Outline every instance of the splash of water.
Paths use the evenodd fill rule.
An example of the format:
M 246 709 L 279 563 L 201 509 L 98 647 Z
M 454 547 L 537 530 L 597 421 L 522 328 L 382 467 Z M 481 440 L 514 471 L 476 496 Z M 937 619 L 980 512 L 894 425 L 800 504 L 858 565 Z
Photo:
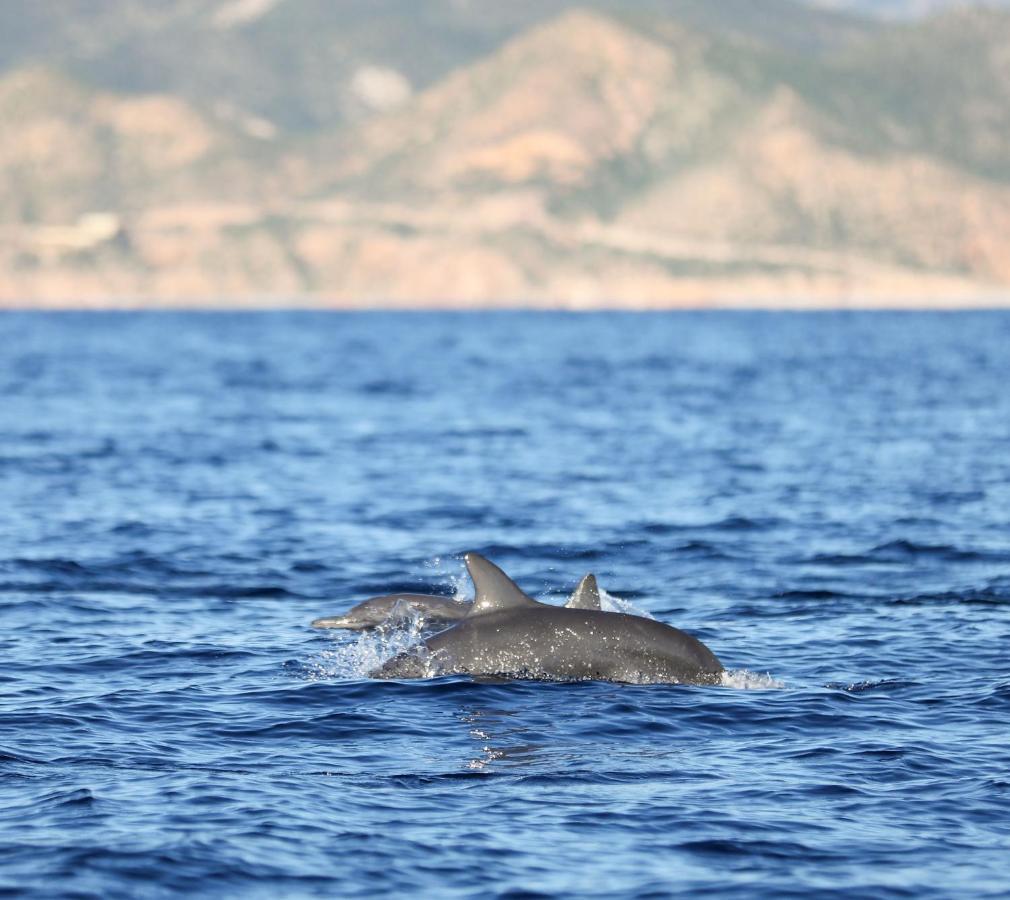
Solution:
M 627 614 L 654 620 L 655 618 L 652 614 L 638 607 L 631 602 L 611 594 L 601 588 L 599 590 L 602 610 L 608 612 L 614 612 Z
M 769 673 L 757 673 L 744 669 L 737 670 L 727 670 L 722 673 L 721 684 L 726 687 L 741 690 L 773 690 L 784 689 L 786 686 L 784 682 L 775 678 Z
M 306 664 L 307 679 L 315 681 L 334 678 L 352 680 L 367 678 L 368 674 L 396 655 L 417 647 L 425 634 L 429 632 L 424 616 L 407 607 L 403 615 L 392 619 L 378 628 L 352 635 L 334 635 L 334 648 L 320 652 Z
M 452 596 L 457 602 L 472 601 L 471 581 L 461 558 L 435 556 L 423 564 L 425 568 L 431 570 L 438 580 L 447 581 L 453 590 Z

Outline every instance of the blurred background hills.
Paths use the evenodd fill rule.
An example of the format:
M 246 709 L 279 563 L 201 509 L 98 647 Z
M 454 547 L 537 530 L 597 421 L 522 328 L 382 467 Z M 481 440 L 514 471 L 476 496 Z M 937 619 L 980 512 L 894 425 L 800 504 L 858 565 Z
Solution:
M 788 304 L 997 302 L 1010 291 L 1010 3 L 980 7 L 908 0 L 799 4 L 783 0 L 538 0 L 37 0 L 0 7 L 0 302 L 19 305 L 198 304 L 472 305 L 667 306 L 724 303 Z

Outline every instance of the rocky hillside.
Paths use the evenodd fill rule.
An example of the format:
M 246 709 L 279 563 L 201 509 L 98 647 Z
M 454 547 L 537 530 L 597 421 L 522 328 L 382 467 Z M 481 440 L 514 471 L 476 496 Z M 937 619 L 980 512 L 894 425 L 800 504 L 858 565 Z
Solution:
M 885 24 L 769 0 L 758 15 L 747 0 L 568 4 L 347 0 L 342 43 L 314 52 L 333 6 L 316 0 L 176 0 L 161 4 L 91 0 L 86 26 L 75 31 L 42 0 L 18 33 L 0 30 L 6 72 L 0 79 L 0 143 L 0 297 L 8 303 L 225 302 L 395 304 L 693 305 L 715 303 L 862 303 L 1000 299 L 1010 280 L 1010 12 L 967 10 L 906 24 Z M 139 91 L 130 54 L 142 52 L 157 44 Z M 417 54 L 402 52 L 407 26 L 431 38 Z M 185 44 L 192 50 L 190 69 L 172 64 Z

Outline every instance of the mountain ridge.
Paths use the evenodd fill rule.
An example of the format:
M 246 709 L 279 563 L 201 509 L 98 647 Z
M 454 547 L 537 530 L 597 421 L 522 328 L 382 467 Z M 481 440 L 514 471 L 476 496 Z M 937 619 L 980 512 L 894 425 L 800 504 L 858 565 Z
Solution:
M 939 20 L 853 32 L 818 39 L 821 50 L 718 28 L 640 10 L 630 15 L 567 8 L 515 34 L 489 54 L 405 95 L 379 77 L 396 101 L 359 120 L 308 133 L 283 129 L 235 106 L 160 93 L 139 96 L 83 86 L 72 77 L 34 65 L 0 77 L 0 115 L 19 123 L 18 135 L 0 143 L 0 301 L 8 304 L 121 303 L 292 302 L 343 305 L 453 305 L 672 306 L 723 303 L 870 303 L 1005 296 L 1010 278 L 1010 145 L 1002 98 L 1010 98 L 1000 50 L 1010 14 L 964 11 Z M 938 71 L 946 78 L 932 105 L 895 102 Z M 952 45 L 960 48 L 962 63 L 936 65 L 929 54 Z M 871 77 L 888 87 L 879 97 L 862 89 Z

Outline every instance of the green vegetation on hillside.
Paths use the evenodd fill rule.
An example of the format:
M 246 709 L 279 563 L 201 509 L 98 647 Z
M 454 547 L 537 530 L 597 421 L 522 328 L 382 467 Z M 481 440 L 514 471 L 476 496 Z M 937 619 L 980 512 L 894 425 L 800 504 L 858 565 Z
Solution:
M 584 0 L 519 0 L 506 4 L 453 0 L 346 0 L 337 8 L 327 0 L 78 0 L 74 5 L 39 0 L 0 37 L 0 297 L 146 294 L 162 297 L 317 293 L 341 302 L 605 302 L 671 303 L 711 297 L 979 291 L 1010 283 L 1010 13 L 969 8 L 920 21 L 888 23 L 776 0 Z

